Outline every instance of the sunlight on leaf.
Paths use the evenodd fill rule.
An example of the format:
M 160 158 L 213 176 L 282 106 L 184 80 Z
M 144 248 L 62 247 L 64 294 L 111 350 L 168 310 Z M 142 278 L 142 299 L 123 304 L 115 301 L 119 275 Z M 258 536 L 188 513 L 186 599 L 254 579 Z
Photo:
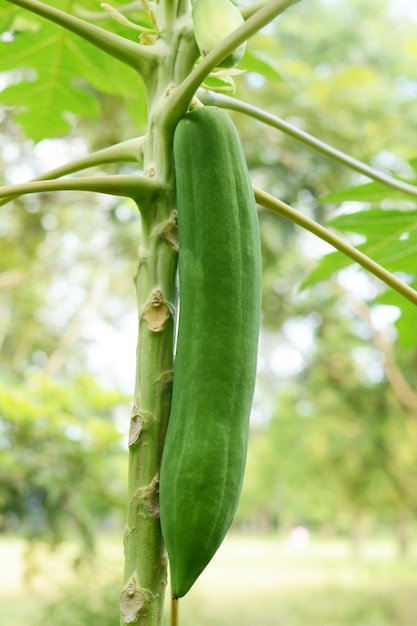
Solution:
M 360 234 L 366 237 L 366 242 L 356 247 L 358 249 L 385 267 L 390 271 L 401 275 L 406 279 L 415 277 L 417 272 L 417 210 L 409 211 L 374 209 L 350 214 L 342 215 L 328 222 L 327 225 L 345 233 L 351 233 Z M 402 345 L 408 348 L 416 344 L 415 325 L 417 321 L 417 308 L 393 290 L 387 290 L 375 300 L 382 304 L 397 306 L 401 309 L 401 317 L 397 320 L 396 325 Z M 334 274 L 352 263 L 338 251 L 325 256 L 303 283 L 302 289 L 328 279 Z
M 274 82 L 284 82 L 282 76 L 269 60 L 268 61 L 264 59 L 259 55 L 246 50 L 245 54 L 239 64 L 239 68 L 245 69 L 247 72 L 251 72 L 259 74 L 269 81 Z
M 0 93 L 0 102 L 18 109 L 15 115 L 15 120 L 22 125 L 28 137 L 36 141 L 46 137 L 54 137 L 68 132 L 71 126 L 68 114 L 90 119 L 98 118 L 100 113 L 99 105 L 94 91 L 131 98 L 133 93 L 143 99 L 144 86 L 133 71 L 114 59 L 102 54 L 93 46 L 76 36 L 55 25 L 40 21 L 38 31 L 30 30 L 15 32 L 12 41 L 0 41 L 0 71 L 6 72 L 21 68 L 21 73 L 12 75 L 21 81 L 8 87 Z M 34 71 L 36 78 L 32 83 L 25 82 L 25 70 Z M 131 89 L 136 82 L 136 90 Z
M 375 203 L 389 199 L 401 199 L 399 198 L 410 199 L 409 195 L 397 190 L 388 187 L 381 183 L 375 182 L 371 182 L 360 185 L 353 186 L 348 188 L 333 192 L 324 196 L 318 200 L 322 203 L 338 203 L 352 201 Z M 402 179 L 404 183 L 413 184 L 413 181 Z

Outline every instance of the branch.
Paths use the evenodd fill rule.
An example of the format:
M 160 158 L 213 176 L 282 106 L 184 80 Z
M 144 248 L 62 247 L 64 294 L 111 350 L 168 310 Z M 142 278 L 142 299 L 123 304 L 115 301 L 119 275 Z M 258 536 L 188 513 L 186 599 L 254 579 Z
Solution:
M 88 41 L 93 45 L 139 72 L 140 76 L 145 76 L 151 71 L 158 56 L 154 48 L 137 43 L 98 27 L 58 9 L 52 7 L 36 0 L 6 0 L 6 1 L 30 11 L 61 26 Z
M 46 364 L 43 370 L 44 374 L 51 377 L 57 374 L 65 363 L 67 355 L 79 341 L 81 333 L 90 313 L 95 311 L 102 304 L 106 290 L 108 286 L 108 280 L 109 272 L 108 263 L 111 256 L 109 250 L 105 250 L 97 260 L 96 271 L 88 291 L 88 296 L 69 323 L 62 335 L 55 349 L 50 355 Z
M 9 325 L 12 320 L 13 306 L 13 300 L 10 296 L 9 298 L 3 298 L 0 308 L 2 323 L 0 327 L 0 351 L 2 348 L 9 329 Z
M 91 11 L 82 7 L 77 7 L 76 11 L 78 15 L 83 18 L 95 21 L 107 21 L 111 19 L 108 13 L 104 11 Z M 144 7 L 141 1 L 133 2 L 128 4 L 117 7 L 118 12 L 124 15 L 128 15 L 128 14 L 141 11 L 144 12 Z
M 402 282 L 386 269 L 321 225 L 300 213 L 293 208 L 260 189 L 253 186 L 256 200 L 260 205 L 273 211 L 307 230 L 331 245 L 360 265 L 392 288 L 415 305 L 417 306 L 417 292 L 407 284 Z
M 48 171 L 28 182 L 34 182 L 55 179 L 92 167 L 108 163 L 123 162 L 139 162 L 144 137 L 140 137 L 124 141 L 112 146 L 102 149 L 79 158 L 61 166 Z M 4 205 L 17 197 L 13 196 L 0 201 L 0 206 Z
M 258 2 L 254 2 L 246 6 L 240 6 L 238 7 L 241 13 L 243 18 L 246 20 L 260 9 L 267 4 L 268 0 L 261 0 Z
M 366 164 L 329 145 L 306 132 L 301 130 L 280 118 L 268 113 L 261 109 L 229 96 L 214 93 L 210 92 L 202 95 L 201 100 L 209 104 L 237 111 L 250 116 L 270 126 L 278 129 L 295 138 L 322 154 L 331 158 L 356 171 L 366 176 L 391 188 L 417 198 L 417 185 L 405 183 Z
M 59 191 L 87 191 L 111 195 L 129 197 L 137 201 L 148 201 L 155 197 L 155 195 L 162 192 L 165 188 L 163 182 L 157 179 L 134 175 L 115 175 L 111 176 L 102 176 L 55 180 L 38 181 L 0 187 L 0 198 L 7 198 L 14 197 L 26 194 Z
M 415 418 L 417 418 L 417 394 L 409 384 L 402 372 L 395 359 L 391 343 L 383 332 L 377 329 L 372 322 L 370 311 L 367 305 L 357 300 L 338 285 L 338 291 L 341 296 L 354 313 L 368 325 L 371 330 L 373 337 L 375 346 L 383 358 L 385 374 L 392 390 L 402 406 Z
M 171 91 L 163 113 L 163 125 L 165 129 L 172 130 L 175 126 L 180 116 L 186 112 L 195 93 L 208 74 L 232 51 L 255 34 L 290 6 L 298 2 L 300 0 L 271 0 L 263 6 L 244 23 L 214 48 L 193 70 L 177 88 Z
M 6 289 L 13 288 L 17 285 L 21 284 L 25 280 L 27 273 L 16 269 L 11 269 L 9 270 L 5 270 L 0 273 L 0 289 Z

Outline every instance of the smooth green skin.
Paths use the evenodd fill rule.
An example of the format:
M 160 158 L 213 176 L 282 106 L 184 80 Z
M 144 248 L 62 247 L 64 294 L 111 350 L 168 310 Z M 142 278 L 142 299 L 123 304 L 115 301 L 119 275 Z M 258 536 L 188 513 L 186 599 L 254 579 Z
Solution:
M 195 38 L 202 56 L 206 56 L 210 52 L 224 39 L 245 22 L 238 8 L 228 0 L 194 0 L 192 7 L 192 14 Z M 243 43 L 220 63 L 218 67 L 231 67 L 237 64 L 244 54 L 246 47 L 246 43 Z
M 245 159 L 237 132 L 228 115 L 216 107 L 197 108 L 182 119 L 175 130 L 174 141 L 179 229 L 179 245 L 180 313 L 171 410 L 162 458 L 160 481 L 160 503 L 162 531 L 170 562 L 172 596 L 184 596 L 216 552 L 232 522 L 239 499 L 245 467 L 249 422 L 255 381 L 261 298 L 261 250 L 256 206 Z

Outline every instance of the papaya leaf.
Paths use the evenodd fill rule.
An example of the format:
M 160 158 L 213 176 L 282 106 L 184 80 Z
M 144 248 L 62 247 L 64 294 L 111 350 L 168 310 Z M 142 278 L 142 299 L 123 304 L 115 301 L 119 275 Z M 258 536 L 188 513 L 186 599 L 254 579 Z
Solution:
M 235 91 L 235 84 L 231 76 L 228 80 L 225 76 L 224 78 L 213 75 L 211 75 L 206 78 L 204 82 L 204 86 L 208 89 L 212 90 L 216 90 Z
M 61 74 L 64 80 L 72 80 L 82 77 L 94 88 L 101 92 L 120 95 L 130 95 L 132 86 L 132 80 L 139 82 L 134 71 L 114 59 L 103 54 L 92 45 L 69 31 L 43 20 L 36 32 L 30 31 L 16 32 L 10 42 L 0 42 L 0 71 L 14 70 L 18 68 L 39 71 L 48 67 Z
M 255 54 L 246 49 L 245 53 L 239 64 L 239 68 L 244 69 L 248 72 L 251 72 L 259 74 L 264 77 L 267 81 L 274 82 L 283 82 L 284 80 L 280 73 L 277 70 L 270 62 L 262 58 L 259 54 Z
M 395 326 L 397 330 L 399 341 L 402 347 L 406 349 L 410 349 L 415 347 L 417 343 L 416 329 L 417 315 L 416 307 L 410 302 L 401 297 L 399 294 L 392 290 L 387 290 L 376 298 L 375 303 L 385 305 L 395 306 L 399 308 L 401 312 L 400 316 L 395 322 Z M 415 288 L 417 287 L 417 282 L 411 285 Z
M 6 6 L 0 6 L 0 36 L 11 28 L 13 24 L 16 17 L 21 10 L 14 6 L 9 4 L 4 5 Z
M 339 216 L 328 222 L 327 225 L 339 231 L 360 234 L 366 238 L 366 242 L 355 247 L 360 250 L 392 272 L 398 272 L 414 275 L 417 270 L 417 210 L 410 211 L 386 210 L 379 209 L 365 211 Z M 337 252 L 325 256 L 314 271 L 307 278 L 303 283 L 303 287 L 309 286 L 327 278 L 336 272 L 352 263 L 349 259 L 344 257 L 341 253 Z
M 17 111 L 14 115 L 14 120 L 23 127 L 27 136 L 36 142 L 41 140 L 66 134 L 71 129 L 71 123 L 67 116 L 69 112 L 84 118 L 96 118 L 100 115 L 98 102 L 94 96 L 84 89 L 77 88 L 72 85 L 61 81 L 55 82 L 56 76 L 52 73 L 39 74 L 39 79 L 34 83 L 26 81 L 8 87 L 0 94 L 0 98 L 3 103 L 17 107 Z M 30 106 L 28 106 L 28 96 L 30 92 Z
M 381 183 L 375 182 L 371 182 L 360 185 L 351 187 L 338 191 L 333 192 L 320 198 L 320 203 L 329 202 L 340 203 L 346 201 L 353 201 L 375 203 L 390 199 L 407 199 L 410 197 L 401 191 L 389 188 Z M 406 183 L 411 183 L 407 180 L 402 181 Z
M 302 282 L 300 286 L 301 289 L 305 289 L 314 285 L 320 282 L 328 279 L 336 273 L 352 264 L 352 261 L 347 256 L 337 251 L 325 255 L 320 261 L 316 268 L 310 272 Z
M 28 136 L 35 141 L 48 137 L 58 136 L 68 131 L 70 125 L 68 114 L 90 118 L 98 118 L 100 111 L 95 92 L 109 93 L 131 98 L 132 92 L 132 83 L 136 82 L 135 96 L 144 91 L 144 86 L 133 70 L 99 51 L 92 45 L 73 34 L 45 21 L 41 21 L 37 30 L 16 31 L 11 41 L 0 41 L 0 72 L 14 71 L 13 80 L 16 76 L 16 68 L 22 70 L 17 76 L 19 82 L 6 87 L 0 94 L 0 101 L 18 109 L 14 120 L 21 124 Z
M 326 224 L 342 232 L 359 234 L 367 240 L 355 247 L 392 272 L 415 279 L 417 271 L 417 210 L 404 211 L 394 210 L 373 209 L 339 216 Z M 389 304 L 399 307 L 401 311 L 401 317 L 397 320 L 396 325 L 402 345 L 408 348 L 417 344 L 417 337 L 415 333 L 415 325 L 417 321 L 417 308 L 394 291 L 388 290 L 377 298 L 376 302 L 383 304 Z M 314 271 L 310 274 L 302 284 L 303 288 L 327 279 L 332 275 L 351 264 L 350 260 L 339 252 L 335 252 L 325 256 Z
M 409 238 L 409 233 L 415 233 L 417 230 L 417 210 L 404 211 L 396 210 L 392 210 L 373 209 L 370 210 L 341 215 L 328 222 L 328 225 L 342 232 L 351 232 L 360 233 L 366 236 L 368 243 L 373 242 L 381 242 L 381 240 L 386 238 L 403 240 Z
M 409 161 L 409 164 L 416 173 L 417 176 L 417 156 Z

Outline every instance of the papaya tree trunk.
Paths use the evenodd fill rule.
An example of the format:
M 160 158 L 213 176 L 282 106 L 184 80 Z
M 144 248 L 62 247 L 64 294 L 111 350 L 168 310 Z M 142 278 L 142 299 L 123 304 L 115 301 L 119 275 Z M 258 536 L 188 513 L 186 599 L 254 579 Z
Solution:
M 159 468 L 164 434 L 170 407 L 173 361 L 173 334 L 174 288 L 176 265 L 176 253 L 174 241 L 164 234 L 166 230 L 175 234 L 175 221 L 163 217 L 170 210 L 165 206 L 161 206 L 163 228 L 156 235 L 148 225 L 143 227 L 143 243 L 140 248 L 139 266 L 135 282 L 138 300 L 139 318 L 135 396 L 131 419 L 129 438 L 129 473 L 128 488 L 129 496 L 125 540 L 125 575 L 120 607 L 122 624 L 160 625 L 166 582 L 166 564 L 159 520 Z M 150 227 L 155 224 L 156 219 L 150 219 Z
M 139 205 L 141 217 L 141 239 L 138 254 L 138 269 L 135 279 L 138 309 L 138 335 L 135 390 L 129 437 L 128 507 L 124 541 L 125 555 L 124 579 L 120 607 L 122 625 L 157 626 L 161 624 L 167 577 L 167 562 L 161 533 L 159 515 L 159 470 L 163 444 L 170 408 L 173 373 L 173 352 L 176 290 L 175 285 L 178 245 L 173 176 L 172 138 L 164 129 L 162 119 L 164 100 L 173 88 L 190 72 L 198 54 L 192 35 L 180 27 L 183 12 L 188 5 L 183 6 L 182 0 L 168 0 L 160 5 L 161 12 L 157 17 L 161 35 L 160 45 L 166 47 L 166 53 L 161 57 L 153 75 L 147 83 L 149 117 L 147 136 L 144 147 L 144 174 L 162 181 L 166 190 L 147 206 Z

